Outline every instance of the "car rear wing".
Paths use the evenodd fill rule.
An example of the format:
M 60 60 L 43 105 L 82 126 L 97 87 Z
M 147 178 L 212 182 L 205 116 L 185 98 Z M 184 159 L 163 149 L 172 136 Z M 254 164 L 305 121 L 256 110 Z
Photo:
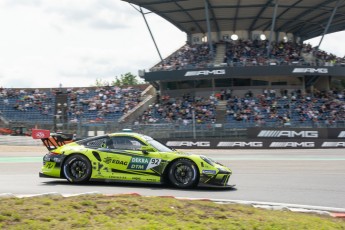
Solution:
M 50 131 L 49 130 L 37 129 L 32 129 L 32 135 L 33 139 L 41 139 L 45 147 L 50 151 L 55 149 L 68 143 L 70 143 L 74 141 L 74 136 L 73 134 L 57 133 L 50 133 Z

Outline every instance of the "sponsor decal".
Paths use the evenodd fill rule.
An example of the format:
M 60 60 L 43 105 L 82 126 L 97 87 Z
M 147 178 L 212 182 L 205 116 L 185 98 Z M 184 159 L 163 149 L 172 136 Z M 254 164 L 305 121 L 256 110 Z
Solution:
M 310 148 L 315 147 L 315 143 L 313 142 L 272 142 L 269 147 L 272 148 L 282 148 L 289 147 L 293 147 L 297 148 L 295 147 Z
M 37 129 L 33 129 L 32 131 L 32 135 L 33 139 L 38 139 L 49 138 L 50 136 L 50 131 L 48 130 Z
M 165 144 L 168 146 L 180 147 L 184 146 L 191 147 L 210 147 L 210 142 L 208 141 L 201 141 L 197 142 L 189 141 L 169 141 Z
M 127 177 L 123 176 L 117 176 L 111 175 L 107 178 L 112 179 L 123 180 L 127 180 Z
M 162 160 L 158 158 L 140 157 L 132 157 L 132 158 L 127 168 L 127 169 L 136 170 L 146 170 L 150 169 L 159 165 L 161 161 Z
M 315 73 L 326 74 L 328 73 L 328 69 L 326 68 L 294 68 L 293 73 Z
M 216 171 L 214 170 L 202 170 L 202 174 L 208 174 L 215 175 L 216 173 Z
M 184 76 L 197 76 L 204 75 L 202 76 L 215 75 L 222 75 L 226 74 L 226 70 L 224 69 L 220 69 L 218 70 L 209 70 L 193 71 L 187 71 Z
M 108 164 L 112 163 L 115 164 L 128 165 L 128 162 L 124 161 L 123 161 L 109 157 L 106 157 L 104 160 L 105 163 Z
M 345 142 L 323 142 L 321 146 L 322 147 L 345 147 Z
M 345 131 L 341 131 L 338 136 L 338 138 L 345 138 Z
M 218 147 L 263 147 L 263 142 L 219 142 L 217 146 Z
M 45 136 L 43 132 L 37 132 L 35 136 L 35 137 L 39 139 L 44 138 L 44 136 Z
M 112 160 L 112 163 L 115 164 L 128 165 L 128 162 L 117 160 Z
M 267 137 L 271 138 L 286 137 L 292 138 L 296 137 L 307 138 L 318 138 L 319 134 L 318 135 L 318 131 L 302 131 L 296 132 L 298 131 L 284 130 L 261 130 L 257 137 Z
M 55 164 L 56 163 L 50 162 L 46 162 L 44 166 L 46 167 L 44 168 L 50 169 L 54 168 Z

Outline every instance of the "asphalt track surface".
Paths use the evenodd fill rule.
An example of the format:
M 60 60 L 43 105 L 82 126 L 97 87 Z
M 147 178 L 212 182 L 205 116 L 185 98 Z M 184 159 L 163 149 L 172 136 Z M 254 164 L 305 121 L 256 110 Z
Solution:
M 329 207 L 340 208 L 345 208 L 345 151 L 341 149 L 311 149 L 303 150 L 297 149 L 277 150 L 185 150 L 191 153 L 199 153 L 210 157 L 230 167 L 234 171 L 229 184 L 236 184 L 236 189 L 199 188 L 186 190 L 176 189 L 166 185 L 152 185 L 117 183 L 107 183 L 91 182 L 85 185 L 77 185 L 71 184 L 64 180 L 59 179 L 39 178 L 38 173 L 42 165 L 42 157 L 47 151 L 43 147 L 30 150 L 17 150 L 13 147 L 10 151 L 0 148 L 0 194 L 9 193 L 16 195 L 38 194 L 55 192 L 68 195 L 89 192 L 97 192 L 107 194 L 137 193 L 149 196 L 167 196 L 197 198 L 203 198 L 282 203 Z

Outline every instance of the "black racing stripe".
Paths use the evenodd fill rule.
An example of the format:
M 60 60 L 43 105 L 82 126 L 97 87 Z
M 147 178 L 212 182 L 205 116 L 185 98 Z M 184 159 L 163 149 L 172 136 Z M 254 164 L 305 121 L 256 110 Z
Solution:
M 110 170 L 114 173 L 124 173 L 128 174 L 141 175 L 147 175 L 158 176 L 162 176 L 159 173 L 155 172 L 154 173 L 150 172 L 138 171 L 132 170 L 134 171 L 130 170 L 126 171 L 122 170 L 112 169 Z
M 152 175 L 156 175 L 160 176 L 163 174 L 159 172 L 152 168 L 150 169 L 155 173 L 152 173 Z
M 122 173 L 133 174 L 137 175 L 138 173 L 135 171 L 127 171 L 115 169 L 111 169 L 111 172 L 116 173 Z
M 211 176 L 210 174 L 210 177 L 203 182 L 205 183 L 209 183 L 209 182 L 214 180 L 216 176 L 215 175 Z

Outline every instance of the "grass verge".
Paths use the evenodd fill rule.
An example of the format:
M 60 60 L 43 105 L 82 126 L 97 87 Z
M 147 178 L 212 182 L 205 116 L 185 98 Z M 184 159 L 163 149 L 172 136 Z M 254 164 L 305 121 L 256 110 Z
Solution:
M 231 204 L 221 204 L 205 201 L 178 200 L 173 198 L 135 196 L 131 195 L 108 196 L 98 195 L 86 195 L 88 196 L 64 197 L 56 196 L 25 198 L 0 198 L 0 229 L 106 229 L 145 229 L 149 230 L 158 229 L 246 229 L 345 229 L 345 220 L 337 219 L 326 216 L 322 216 L 311 214 L 303 214 L 286 211 L 273 211 L 254 208 L 247 206 Z

